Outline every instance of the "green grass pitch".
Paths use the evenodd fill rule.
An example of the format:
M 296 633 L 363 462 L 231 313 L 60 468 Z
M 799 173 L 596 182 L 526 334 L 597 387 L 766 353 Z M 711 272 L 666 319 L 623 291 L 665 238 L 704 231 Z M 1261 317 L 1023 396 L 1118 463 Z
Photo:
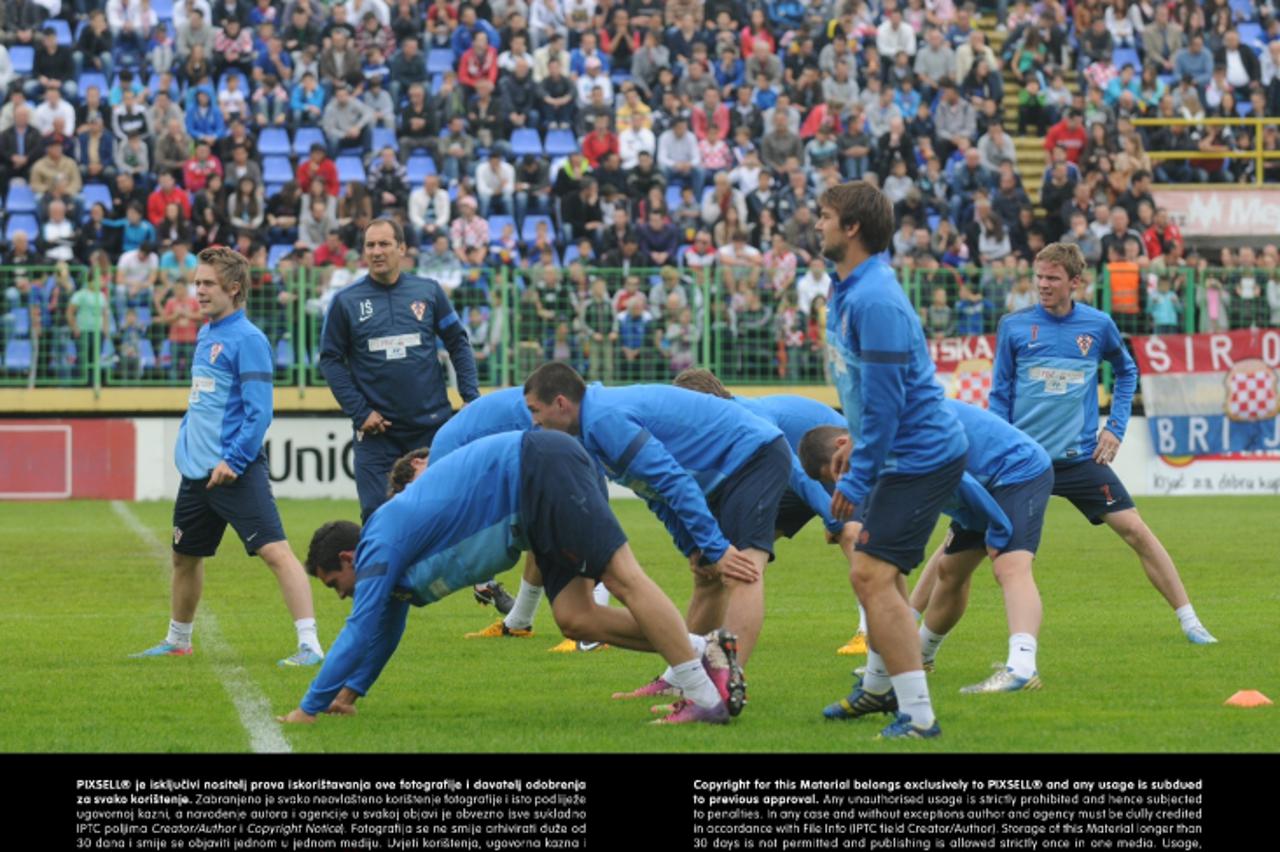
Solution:
M 760 645 L 748 671 L 750 703 L 736 723 L 723 728 L 650 726 L 646 703 L 610 701 L 610 692 L 636 687 L 662 670 L 660 658 L 615 649 L 589 654 L 548 654 L 560 637 L 545 604 L 540 608 L 532 640 L 463 640 L 494 616 L 463 591 L 434 606 L 413 610 L 403 642 L 356 718 L 321 718 L 317 725 L 284 731 L 292 751 L 789 752 L 910 751 L 1259 752 L 1280 750 L 1280 706 L 1246 710 L 1222 706 L 1237 689 L 1256 689 L 1280 701 L 1280 502 L 1273 498 L 1154 498 L 1141 501 L 1142 513 L 1173 554 L 1199 613 L 1222 644 L 1198 648 L 1185 641 L 1173 614 L 1144 577 L 1136 558 L 1110 531 L 1092 529 L 1065 501 L 1053 500 L 1036 573 L 1046 608 L 1038 661 L 1045 688 L 1036 694 L 960 696 L 959 687 L 983 678 L 1006 653 L 1002 602 L 988 566 L 978 569 L 968 614 L 944 646 L 929 684 L 945 737 L 926 743 L 876 743 L 882 717 L 843 724 L 821 719 L 820 708 L 847 692 L 856 659 L 834 655 L 856 623 L 846 568 L 815 522 L 780 548 L 767 574 L 767 615 Z M 249 738 L 224 683 L 227 667 L 238 667 L 278 714 L 295 707 L 315 671 L 275 666 L 292 649 L 293 631 L 272 577 L 260 561 L 246 557 L 230 530 L 217 557 L 207 563 L 204 605 L 214 616 L 225 644 L 216 651 L 202 645 L 199 625 L 193 658 L 127 659 L 163 637 L 168 611 L 168 570 L 149 544 L 124 525 L 107 502 L 6 504 L 0 515 L 4 583 L 0 596 L 0 637 L 6 685 L 0 692 L 0 752 L 232 752 L 249 750 Z M 658 523 L 637 500 L 613 504 L 641 562 L 683 610 L 691 588 L 687 567 Z M 300 555 L 320 522 L 358 514 L 354 502 L 281 501 L 282 518 Z M 323 642 L 331 645 L 349 606 L 317 583 L 313 587 Z M 139 502 L 129 508 L 164 543 L 169 539 L 171 505 Z M 500 577 L 514 593 L 518 569 Z

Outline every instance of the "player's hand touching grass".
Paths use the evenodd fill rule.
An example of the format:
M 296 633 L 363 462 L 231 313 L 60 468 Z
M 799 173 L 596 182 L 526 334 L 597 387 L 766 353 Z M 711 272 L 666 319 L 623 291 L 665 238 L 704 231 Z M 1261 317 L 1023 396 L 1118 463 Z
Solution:
M 283 724 L 314 724 L 316 720 L 316 716 L 305 712 L 300 708 L 296 708 L 285 715 L 277 717 L 277 721 Z
M 225 461 L 220 461 L 211 473 L 206 488 L 209 490 L 220 485 L 233 483 L 238 477 Z
M 1121 442 L 1110 430 L 1103 429 L 1100 433 L 1093 457 L 1094 462 L 1103 465 L 1109 465 L 1115 458 Z

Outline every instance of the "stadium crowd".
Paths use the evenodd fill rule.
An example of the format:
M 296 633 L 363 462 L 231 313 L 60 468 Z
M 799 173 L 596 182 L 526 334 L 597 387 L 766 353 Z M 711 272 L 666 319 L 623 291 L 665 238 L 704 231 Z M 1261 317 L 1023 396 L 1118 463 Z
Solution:
M 700 347 L 715 345 L 726 377 L 819 379 L 828 273 L 816 242 L 816 198 L 825 188 L 850 179 L 874 180 L 896 204 L 892 260 L 921 286 L 920 316 L 931 336 L 991 332 L 1002 313 L 1032 303 L 1029 261 L 1049 241 L 1077 243 L 1097 270 L 1112 265 L 1113 310 L 1125 332 L 1180 330 L 1190 299 L 1202 330 L 1280 324 L 1280 254 L 1274 245 L 1204 256 L 1190 250 L 1151 192 L 1160 182 L 1255 182 L 1252 158 L 1152 160 L 1148 150 L 1252 151 L 1251 126 L 1134 127 L 1133 118 L 1280 116 L 1280 1 L 999 0 L 996 9 L 948 0 L 625 0 L 496 0 L 492 2 L 261 0 L 5 0 L 0 6 L 0 190 L 4 195 L 5 368 L 23 367 L 19 342 L 40 327 L 62 334 L 84 363 L 83 331 L 109 330 L 129 376 L 151 369 L 183 377 L 200 320 L 187 289 L 197 253 L 208 245 L 234 245 L 259 269 L 249 305 L 274 346 L 295 338 L 296 269 L 318 285 L 301 296 L 318 319 L 338 288 L 360 278 L 362 229 L 376 216 L 393 216 L 405 226 L 409 267 L 444 283 L 461 313 L 487 380 L 512 324 L 531 363 L 565 359 L 595 379 L 663 378 L 697 361 Z M 1014 134 L 1042 136 L 1047 163 L 1036 204 L 1018 166 Z M 1181 269 L 1211 266 L 1192 295 Z M 1280 151 L 1280 128 L 1263 127 L 1262 149 Z M 1008 120 L 1004 99 L 1011 82 L 1017 120 Z M 1280 180 L 1280 159 L 1268 159 L 1265 179 Z M 52 345 L 49 365 L 70 363 Z

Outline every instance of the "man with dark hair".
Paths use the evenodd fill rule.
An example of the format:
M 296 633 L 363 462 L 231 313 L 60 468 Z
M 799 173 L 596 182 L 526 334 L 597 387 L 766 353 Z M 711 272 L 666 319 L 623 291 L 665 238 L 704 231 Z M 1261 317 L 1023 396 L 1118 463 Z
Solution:
M 344 520 L 327 524 L 315 532 L 307 558 L 307 569 L 342 598 L 354 597 L 353 609 L 327 660 L 298 707 L 280 721 L 309 724 L 321 712 L 352 714 L 357 698 L 366 695 L 399 643 L 410 605 L 427 606 L 457 589 L 492 578 L 512 566 L 521 550 L 531 552 L 540 567 L 557 624 L 569 636 L 662 655 L 673 667 L 685 699 L 661 723 L 725 723 L 743 707 L 744 685 L 735 657 L 736 638 L 721 629 L 704 638 L 689 636 L 673 603 L 640 568 L 612 511 L 595 466 L 578 441 L 554 432 L 509 432 L 483 438 L 432 464 L 410 485 L 371 518 L 364 529 Z M 591 584 L 601 579 L 627 610 L 596 606 L 591 597 Z M 487 487 L 475 488 L 478 476 Z
M 370 223 L 364 233 L 364 257 L 370 274 L 338 292 L 325 319 L 320 366 L 329 387 L 356 429 L 355 472 L 363 521 L 385 500 L 385 478 L 395 460 L 410 450 L 431 445 L 434 434 L 452 413 L 436 349 L 437 336 L 445 343 L 458 377 L 458 388 L 464 404 L 478 397 L 476 365 L 466 334 L 442 287 L 434 280 L 401 273 L 405 252 L 404 231 L 398 220 L 382 218 Z
M 1217 641 L 1199 621 L 1172 558 L 1139 515 L 1134 503 L 1112 466 L 1126 430 L 1138 373 L 1112 317 L 1072 298 L 1081 282 L 1086 262 L 1078 246 L 1054 242 L 1038 253 L 1034 266 L 1039 305 L 1004 317 L 999 326 L 989 402 L 991 412 L 1019 428 L 1043 446 L 1055 465 L 1054 495 L 1066 498 L 1095 525 L 1108 524 L 1137 554 L 1149 580 L 1172 607 L 1188 640 L 1194 644 L 1213 644 Z M 1099 366 L 1104 359 L 1112 365 L 1116 375 L 1110 417 L 1100 431 L 1097 392 Z
M 964 475 L 967 440 L 954 415 L 944 407 L 942 387 L 938 384 L 920 323 L 890 267 L 875 256 L 887 250 L 894 230 L 893 208 L 885 195 L 869 183 L 855 182 L 831 187 L 821 194 L 818 227 L 824 257 L 836 264 L 836 278 L 828 308 L 828 347 L 831 370 L 851 433 L 860 436 L 846 472 L 837 483 L 831 509 L 834 518 L 849 521 L 859 509 L 864 523 L 850 564 L 854 588 L 868 615 L 869 642 L 867 672 L 850 697 L 850 704 L 886 707 L 896 701 L 900 711 L 895 721 L 880 733 L 885 738 L 932 738 L 941 734 L 934 717 L 913 622 L 906 600 L 904 578 L 923 559 L 924 549 L 941 509 Z
M 792 455 L 780 430 L 727 401 L 669 386 L 649 385 L 609 388 L 594 384 L 588 387 L 577 372 L 565 363 L 552 362 L 535 369 L 524 385 L 525 399 L 536 425 L 578 436 L 610 478 L 636 490 L 664 523 L 694 573 L 694 589 L 686 620 L 692 631 L 701 633 L 723 624 L 739 636 L 739 653 L 745 667 L 757 642 L 764 609 L 763 572 L 772 557 L 777 507 L 788 480 Z M 670 681 L 665 675 L 630 695 L 641 697 L 661 694 Z
M 276 576 L 297 632 L 298 652 L 280 661 L 280 666 L 314 666 L 324 658 L 317 634 L 310 590 L 302 567 L 288 544 L 272 494 L 262 442 L 272 420 L 272 351 L 264 334 L 247 319 L 243 309 L 250 282 L 250 267 L 245 257 L 227 247 L 214 247 L 200 252 L 194 282 L 201 313 L 209 322 L 199 330 L 188 411 L 180 426 L 175 457 L 182 479 L 173 514 L 173 580 L 171 620 L 165 640 L 133 657 L 191 656 L 193 623 L 202 591 L 204 558 L 215 555 L 228 523 L 232 525 L 250 555 L 259 555 Z

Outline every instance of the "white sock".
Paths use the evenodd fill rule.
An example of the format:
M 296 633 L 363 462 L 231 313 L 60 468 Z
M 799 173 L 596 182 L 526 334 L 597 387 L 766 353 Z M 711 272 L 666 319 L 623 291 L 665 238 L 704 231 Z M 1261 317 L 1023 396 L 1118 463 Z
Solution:
M 1014 675 L 1023 678 L 1029 678 L 1037 672 L 1036 656 L 1037 652 L 1037 638 L 1025 632 L 1011 635 L 1009 642 L 1009 652 L 1007 660 L 1007 665 Z
M 913 724 L 921 728 L 928 728 L 934 724 L 935 718 L 929 695 L 925 673 L 921 670 L 899 674 L 892 677 L 892 683 L 898 700 L 899 711 L 910 716 Z
M 700 662 L 704 654 L 709 643 L 706 636 L 689 633 L 688 636 L 690 643 L 695 653 L 695 658 Z M 675 685 L 674 676 L 675 678 L 674 669 L 669 666 L 660 676 L 660 678 L 670 684 Z
M 166 642 L 172 645 L 183 647 L 189 647 L 192 642 L 193 623 L 182 623 L 171 620 L 166 638 Z
M 862 680 L 862 688 L 870 693 L 885 694 L 893 685 L 882 658 L 878 653 L 869 647 L 868 649 L 866 670 Z
M 593 590 L 593 598 L 597 606 L 608 607 L 610 600 L 610 594 L 605 585 L 601 582 L 596 584 Z
M 504 619 L 504 623 L 508 628 L 519 629 L 529 629 L 532 625 L 532 621 L 543 592 L 543 587 L 532 585 L 522 579 L 512 610 Z
M 297 634 L 298 644 L 311 650 L 318 655 L 323 656 L 323 651 L 318 636 L 315 618 L 304 618 L 294 621 Z
M 865 608 L 860 603 L 858 606 L 859 616 L 858 633 L 862 634 L 865 636 L 867 632 L 867 620 Z
M 671 678 L 668 682 L 681 689 L 685 697 L 704 708 L 713 708 L 719 705 L 722 700 L 718 690 L 710 679 L 700 657 L 694 659 L 671 668 Z
M 1189 602 L 1175 611 L 1184 632 L 1188 632 L 1202 625 L 1196 614 L 1193 606 Z
M 922 656 L 924 662 L 932 662 L 935 658 L 941 644 L 948 634 L 944 633 L 935 633 L 931 630 L 922 622 L 919 628 L 919 634 L 921 645 Z

